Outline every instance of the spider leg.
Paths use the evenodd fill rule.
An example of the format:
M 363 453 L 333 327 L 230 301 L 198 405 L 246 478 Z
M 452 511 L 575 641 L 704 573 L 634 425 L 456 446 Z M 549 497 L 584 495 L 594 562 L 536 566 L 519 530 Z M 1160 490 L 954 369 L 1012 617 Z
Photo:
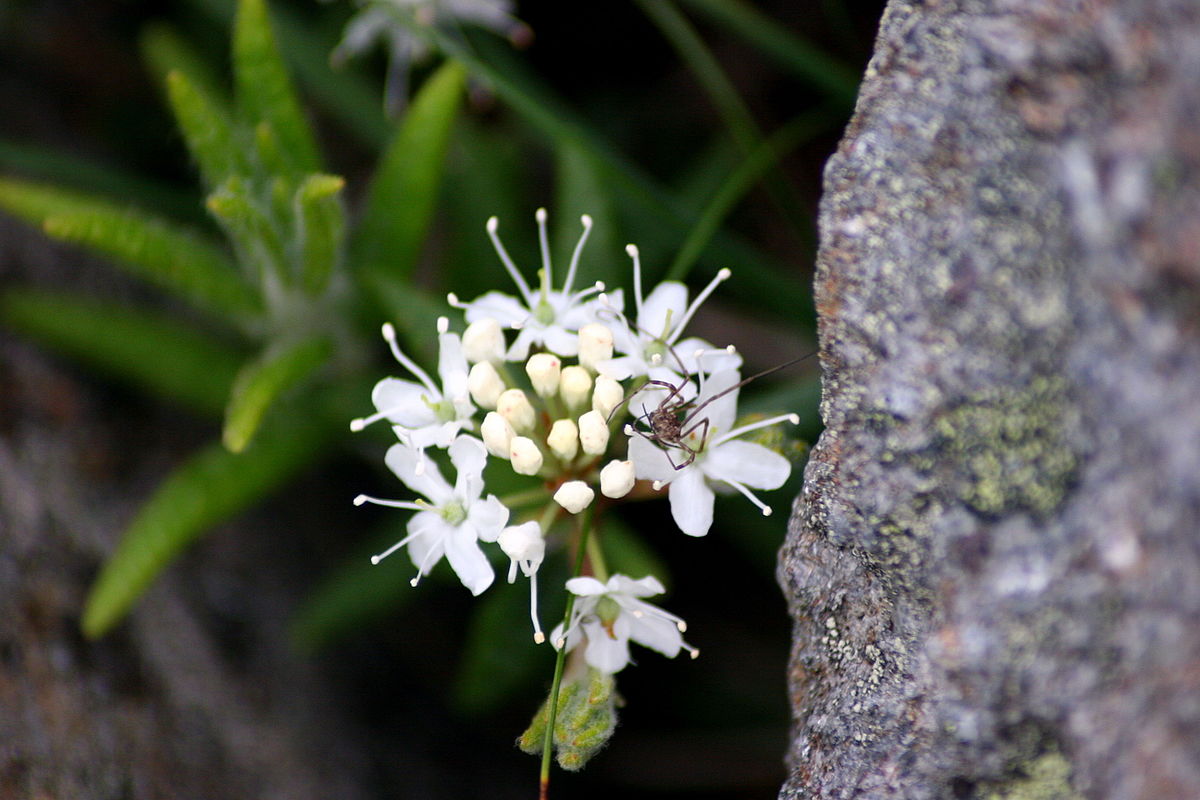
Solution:
M 709 418 L 706 417 L 689 428 L 681 434 L 681 439 L 688 436 L 703 425 L 703 431 L 700 437 L 700 444 L 699 449 L 704 449 L 709 431 Z

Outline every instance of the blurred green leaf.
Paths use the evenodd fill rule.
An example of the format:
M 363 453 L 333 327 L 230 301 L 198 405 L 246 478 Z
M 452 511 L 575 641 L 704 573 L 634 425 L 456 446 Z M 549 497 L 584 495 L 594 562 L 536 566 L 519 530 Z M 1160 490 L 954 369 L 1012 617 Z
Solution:
M 301 284 L 310 295 L 317 296 L 324 291 L 340 257 L 345 227 L 345 212 L 340 196 L 346 182 L 340 176 L 314 174 L 306 177 L 296 192 L 295 223 L 299 230 L 296 238 L 300 254 Z
M 82 630 L 90 639 L 102 636 L 117 623 L 161 571 L 200 535 L 214 525 L 228 519 L 284 483 L 318 456 L 327 432 L 309 423 L 291 421 L 263 430 L 249 449 L 234 455 L 219 444 L 208 445 L 175 469 L 138 513 L 90 590 L 83 613 Z
M 223 440 L 226 447 L 233 453 L 242 453 L 258 429 L 265 411 L 279 396 L 323 365 L 333 350 L 329 341 L 323 337 L 304 340 L 284 347 L 272 348 L 260 358 L 245 365 L 238 374 L 231 391 L 225 417 Z
M 594 224 L 580 262 L 581 266 L 573 290 L 578 291 L 597 281 L 603 281 L 608 287 L 626 285 L 631 263 L 625 256 L 619 225 L 608 188 L 593 159 L 586 152 L 564 141 L 556 150 L 557 160 L 556 213 L 553 218 L 554 233 L 551 246 L 555 253 L 556 279 L 562 281 L 581 232 L 580 219 L 584 213 L 592 217 Z
M 250 167 L 245 155 L 246 146 L 228 110 L 220 100 L 208 94 L 197 86 L 183 72 L 174 71 L 167 73 L 166 80 L 168 101 L 184 139 L 207 187 L 216 187 L 230 175 L 249 173 Z
M 77 244 L 114 259 L 133 274 L 204 308 L 223 314 L 247 314 L 259 309 L 259 297 L 240 280 L 232 264 L 221 249 L 210 240 L 190 230 L 142 212 L 123 209 L 103 199 L 23 181 L 0 179 L 0 207 L 28 221 L 41 225 L 50 237 Z
M 356 266 L 404 279 L 411 275 L 427 235 L 445 166 L 445 156 L 454 122 L 462 102 L 466 71 L 458 63 L 446 62 L 425 84 L 417 95 L 382 158 L 372 182 L 354 243 L 353 258 Z
M 478 600 L 465 637 L 465 645 L 454 695 L 456 705 L 467 714 L 482 714 L 494 710 L 519 694 L 519 689 L 534 682 L 538 674 L 545 666 L 546 644 L 539 649 L 532 640 L 532 626 L 529 616 L 530 589 L 528 580 L 521 575 L 514 584 L 507 584 L 500 574 L 495 584 Z
M 742 37 L 780 65 L 824 92 L 844 108 L 849 108 L 856 98 L 860 76 L 853 70 L 776 23 L 753 6 L 741 0 L 686 0 L 694 7 L 722 27 Z
M 240 0 L 234 29 L 233 46 L 234 74 L 237 100 L 244 116 L 255 124 L 268 122 L 279 140 L 282 152 L 286 154 L 296 174 L 320 172 L 320 159 L 310 126 L 304 116 L 281 57 L 272 31 L 265 0 Z
M 139 41 L 143 61 L 151 76 L 162 85 L 163 90 L 167 91 L 167 76 L 173 72 L 183 75 L 190 85 L 221 108 L 227 118 L 231 117 L 229 101 L 222 83 L 207 60 L 173 27 L 164 23 L 153 22 L 143 27 Z
M 274 221 L 271 212 L 251 191 L 250 185 L 240 176 L 230 176 L 207 198 L 207 206 L 221 224 L 238 254 L 238 262 L 252 281 L 269 283 L 267 276 L 276 281 L 285 281 L 290 277 L 283 238 Z
M 444 300 L 420 288 L 380 275 L 368 275 L 367 287 L 384 311 L 387 320 L 393 323 L 408 355 L 419 363 L 436 364 L 438 356 L 438 343 L 436 325 L 438 317 L 446 315 L 449 309 Z
M 648 575 L 653 575 L 669 585 L 671 581 L 671 571 L 666 564 L 645 542 L 646 537 L 638 535 L 622 518 L 612 514 L 605 516 L 602 529 L 602 544 L 609 573 L 620 573 L 638 579 Z
M 222 412 L 242 356 L 235 349 L 185 327 L 171 317 L 76 297 L 13 289 L 0 297 L 0 318 L 7 326 L 104 373 L 176 401 L 199 413 L 217 416 Z

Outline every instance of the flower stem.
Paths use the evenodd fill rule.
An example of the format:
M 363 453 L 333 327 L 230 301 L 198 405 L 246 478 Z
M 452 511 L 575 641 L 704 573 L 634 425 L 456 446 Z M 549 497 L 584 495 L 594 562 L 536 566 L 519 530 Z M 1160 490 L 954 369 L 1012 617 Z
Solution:
M 547 800 L 552 752 L 552 748 L 558 701 L 566 657 L 565 641 L 562 646 L 558 647 L 549 706 L 547 725 L 544 742 L 539 785 L 539 800 Z M 592 509 L 588 507 L 579 516 L 579 538 L 576 562 L 573 572 L 573 577 L 578 577 L 581 573 L 587 552 Z M 568 592 L 562 627 L 563 635 L 567 632 L 574 606 L 576 595 Z

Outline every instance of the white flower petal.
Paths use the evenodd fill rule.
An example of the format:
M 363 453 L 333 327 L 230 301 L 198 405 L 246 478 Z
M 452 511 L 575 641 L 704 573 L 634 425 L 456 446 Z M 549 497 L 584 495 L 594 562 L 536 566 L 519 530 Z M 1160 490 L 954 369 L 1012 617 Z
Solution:
M 710 425 L 710 439 L 712 431 L 727 432 L 733 428 L 737 417 L 737 405 L 739 390 L 732 390 L 722 396 L 718 396 L 740 382 L 740 374 L 735 370 L 726 370 L 715 373 L 705 380 L 702 392 L 697 399 L 697 406 L 715 397 L 696 416 L 695 422 L 708 417 Z
M 679 471 L 681 474 L 670 484 L 669 495 L 672 516 L 683 533 L 694 536 L 704 536 L 711 527 L 713 516 L 714 493 L 706 483 L 702 472 L 693 466 Z
M 483 443 L 474 437 L 464 435 L 459 436 L 450 443 L 448 452 L 457 474 L 456 487 L 462 499 L 470 501 L 480 496 L 483 486 L 482 473 L 487 461 L 487 453 Z
M 732 440 L 719 445 L 706 454 L 701 466 L 702 470 L 709 478 L 720 481 L 736 481 L 753 488 L 767 490 L 780 488 L 789 476 L 791 469 L 790 464 L 785 457 L 759 444 L 738 440 Z
M 414 565 L 425 575 L 444 554 L 445 540 L 452 528 L 435 511 L 424 511 L 416 513 L 409 521 L 407 527 L 409 533 L 413 536 L 408 545 L 408 554 Z
M 446 333 L 439 336 L 439 360 L 438 371 L 442 382 L 444 397 L 451 398 L 458 398 L 468 395 L 467 379 L 470 370 L 462 346 L 460 338 L 457 334 Z
M 667 484 L 675 480 L 678 476 L 678 471 L 674 469 L 663 450 L 644 436 L 636 433 L 630 437 L 628 452 L 629 460 L 633 462 L 636 478 L 657 481 Z
M 474 501 L 468 510 L 468 522 L 476 529 L 479 539 L 486 542 L 494 542 L 499 536 L 510 516 L 510 511 L 493 495 L 489 495 L 486 499 Z
M 617 592 L 637 598 L 649 597 L 664 593 L 666 589 L 655 576 L 649 575 L 637 580 L 632 579 L 625 575 L 617 574 L 610 577 L 608 584 L 609 592 Z
M 578 331 L 571 331 L 559 323 L 546 328 L 542 335 L 542 340 L 548 350 L 560 356 L 569 357 L 575 356 L 578 352 Z
M 408 428 L 418 428 L 436 422 L 436 417 L 425 398 L 437 402 L 440 398 L 430 396 L 429 390 L 419 383 L 395 378 L 385 378 L 377 383 L 372 392 L 372 401 L 379 413 L 385 413 L 390 421 Z
M 478 595 L 488 588 L 494 580 L 494 572 L 478 543 L 475 530 L 471 524 L 464 524 L 452 529 L 445 542 L 446 558 L 464 586 L 471 590 L 473 595 Z
M 684 361 L 690 373 L 696 373 L 702 370 L 706 373 L 713 373 L 728 370 L 738 370 L 742 365 L 742 356 L 735 351 L 731 353 L 725 350 L 719 350 L 705 340 L 695 337 L 690 337 L 674 344 L 675 350 Z M 705 354 L 698 363 L 696 356 L 696 351 L 701 351 Z
M 513 343 L 509 348 L 506 355 L 507 361 L 524 361 L 528 356 L 531 346 L 540 343 L 543 329 L 535 320 L 530 319 L 529 324 L 522 327 Z
M 652 339 L 666 338 L 671 332 L 667 327 L 669 314 L 671 328 L 677 327 L 687 309 L 688 299 L 688 290 L 684 284 L 672 281 L 665 281 L 657 286 L 644 300 L 642 308 L 638 312 L 637 324 L 643 336 Z
M 436 465 L 427 456 L 402 443 L 391 445 L 385 456 L 385 463 L 402 482 L 411 490 L 426 497 L 435 505 L 440 505 L 452 498 L 453 493 L 450 486 L 441 475 Z M 417 465 L 422 465 L 419 474 Z
M 471 323 L 490 317 L 496 320 L 504 327 L 511 327 L 523 324 L 530 315 L 530 311 L 516 298 L 498 291 L 493 291 L 485 294 L 468 304 L 465 314 L 466 322 Z
M 651 606 L 648 611 L 640 616 L 627 615 L 630 621 L 630 637 L 634 642 L 654 650 L 668 657 L 675 657 L 683 644 L 682 636 L 675 622 L 655 614 L 657 610 Z
M 605 594 L 608 590 L 605 584 L 590 576 L 586 576 L 569 579 L 565 585 L 568 591 L 578 596 L 583 597 L 601 595 Z
M 612 638 L 598 621 L 584 622 L 583 628 L 588 640 L 585 656 L 586 662 L 594 668 L 609 674 L 617 673 L 630 662 L 628 643 L 628 636 Z M 623 621 L 620 617 L 614 625 L 614 629 Z

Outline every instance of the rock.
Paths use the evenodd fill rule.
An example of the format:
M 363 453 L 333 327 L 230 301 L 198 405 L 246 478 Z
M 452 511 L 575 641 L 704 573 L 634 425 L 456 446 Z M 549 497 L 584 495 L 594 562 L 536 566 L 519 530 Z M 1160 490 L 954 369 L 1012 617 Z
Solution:
M 1200 7 L 1189 0 L 1061 2 L 1038 0 L 892 0 L 887 9 L 854 117 L 826 171 L 817 280 L 826 429 L 813 451 L 778 571 L 796 625 L 789 681 L 795 724 L 782 798 L 1090 797 L 1200 798 L 1200 203 Z

